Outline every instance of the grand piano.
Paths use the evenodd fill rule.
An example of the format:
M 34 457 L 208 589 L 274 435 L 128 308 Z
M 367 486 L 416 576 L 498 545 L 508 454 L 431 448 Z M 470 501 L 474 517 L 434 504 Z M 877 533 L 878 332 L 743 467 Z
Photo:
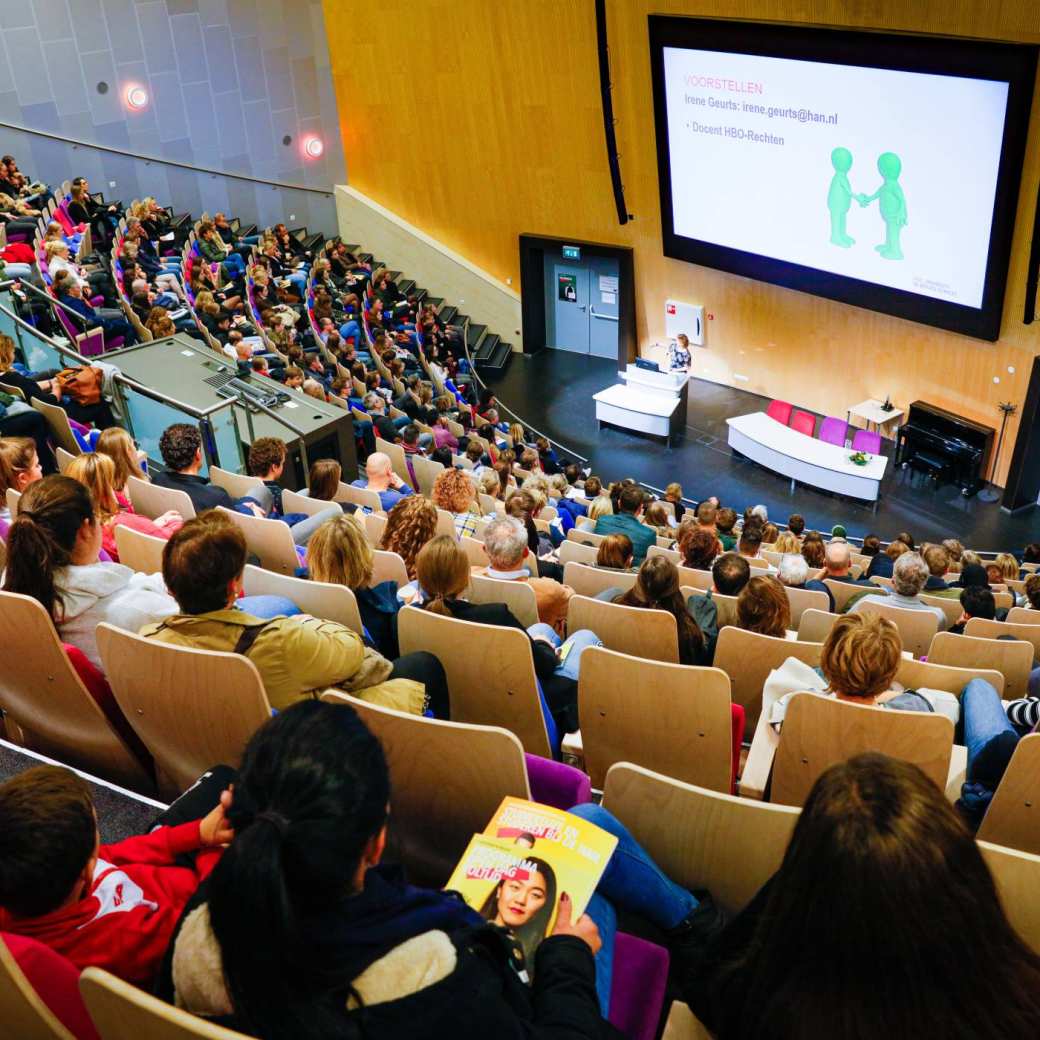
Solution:
M 947 482 L 955 483 L 966 497 L 973 495 L 982 487 L 994 437 L 993 429 L 922 401 L 915 401 L 909 408 L 907 419 L 898 432 L 895 465 L 910 467 L 926 473 L 933 478 L 937 486 Z

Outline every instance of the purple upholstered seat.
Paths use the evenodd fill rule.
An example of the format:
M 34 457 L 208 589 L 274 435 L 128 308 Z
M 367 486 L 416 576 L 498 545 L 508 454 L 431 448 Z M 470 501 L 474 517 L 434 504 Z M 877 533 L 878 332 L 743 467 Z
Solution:
M 631 1040 L 655 1040 L 664 1000 L 669 968 L 669 954 L 663 947 L 623 932 L 617 932 L 615 944 L 609 1016 L 609 1021 Z
M 861 451 L 872 454 L 879 454 L 881 447 L 881 438 L 879 433 L 863 429 L 857 429 L 853 438 L 852 447 L 854 451 Z
M 839 418 L 831 417 L 826 417 L 822 420 L 817 437 L 822 441 L 844 447 L 847 436 L 847 423 Z
M 525 760 L 529 783 L 533 800 L 566 811 L 574 806 L 591 801 L 591 781 L 588 775 L 573 766 L 531 754 L 525 753 Z

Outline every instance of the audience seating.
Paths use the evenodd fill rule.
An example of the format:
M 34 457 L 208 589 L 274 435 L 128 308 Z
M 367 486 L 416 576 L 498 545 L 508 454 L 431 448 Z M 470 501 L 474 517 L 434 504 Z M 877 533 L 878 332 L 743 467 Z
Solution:
M 303 513 L 309 516 L 315 515 L 327 509 L 332 504 L 328 501 L 317 499 L 289 490 L 282 490 L 282 508 L 285 513 Z
M 117 524 L 114 530 L 115 541 L 120 563 L 139 573 L 154 574 L 162 572 L 162 558 L 166 540 L 136 530 L 122 524 Z
M 360 637 L 364 635 L 363 625 L 356 598 L 352 590 L 342 585 L 298 578 L 247 564 L 243 576 L 243 587 L 245 596 L 264 595 L 283 596 L 295 603 L 303 612 L 314 617 L 336 622 L 355 631 Z
M 377 435 L 375 439 L 376 451 L 384 454 L 389 457 L 393 471 L 405 484 L 415 490 L 419 490 L 415 486 L 406 464 L 406 457 L 400 444 L 385 441 Z
M 593 532 L 579 530 L 576 526 L 567 532 L 567 540 L 597 547 L 604 541 L 607 536 L 596 534 Z
M 70 424 L 68 416 L 64 409 L 57 405 L 50 404 L 36 397 L 31 403 L 32 407 L 43 415 L 47 423 L 51 438 L 56 446 L 64 449 L 70 454 L 74 456 L 81 454 L 82 450 Z
M 1019 607 L 1017 606 L 1010 609 L 1007 616 L 1006 621 L 1013 624 L 1036 625 L 1040 626 L 1040 611 L 1027 607 Z
M 610 603 L 575 594 L 569 601 L 567 618 L 568 632 L 587 629 L 595 633 L 606 648 L 636 657 L 678 664 L 678 632 L 675 618 L 665 610 L 653 610 Z
M 808 609 L 801 616 L 797 633 L 797 638 L 799 642 L 823 643 L 841 615 L 824 610 Z
M 839 580 L 824 577 L 822 582 L 830 591 L 834 598 L 835 610 L 838 614 L 842 614 L 849 601 L 870 591 L 869 587 L 862 586 Z
M 340 482 L 339 488 L 334 500 L 338 502 L 344 502 L 368 509 L 374 512 L 383 513 L 382 504 L 378 494 L 365 488 L 359 488 Z
M 236 766 L 251 735 L 270 717 L 271 711 L 259 672 L 247 656 L 183 647 L 152 640 L 100 623 L 97 630 L 97 642 L 104 668 L 120 708 L 155 760 L 160 790 L 170 799 L 177 797 L 214 763 Z
M 904 650 L 908 651 L 916 657 L 921 657 L 927 654 L 932 640 L 938 630 L 938 619 L 931 611 L 913 610 L 876 602 L 864 603 L 858 609 L 865 614 L 876 614 L 895 624 L 900 633 Z
M 129 984 L 102 969 L 90 967 L 83 972 L 80 982 L 82 996 L 103 1040 L 228 1040 L 250 1040 L 246 1035 L 220 1026 L 181 1010 Z
M 596 547 L 590 544 L 586 545 L 568 538 L 558 547 L 557 554 L 560 564 L 565 566 L 570 562 L 575 562 L 591 566 L 595 565 L 598 551 Z
M 993 876 L 999 896 L 1008 919 L 1025 943 L 1036 953 L 1040 954 L 1040 902 L 1036 898 L 1036 893 L 1040 887 L 1040 855 L 1000 846 L 984 840 L 978 840 L 978 847 Z
M 1032 645 L 1034 659 L 1040 656 L 1040 625 L 1005 622 L 973 617 L 967 623 L 963 633 L 968 636 L 993 639 L 1010 636 L 1018 640 L 1026 641 Z
M 790 423 L 793 406 L 788 402 L 777 400 L 772 400 L 768 406 L 766 412 L 772 418 L 786 426 Z
M 563 750 L 581 756 L 594 788 L 602 790 L 609 768 L 617 762 L 632 762 L 680 780 L 723 792 L 731 792 L 735 771 L 735 756 L 739 757 L 741 736 L 734 734 L 729 677 L 719 669 L 678 665 L 639 658 L 592 646 L 583 653 L 579 690 L 580 732 L 564 737 Z
M 466 597 L 471 603 L 484 604 L 503 603 L 524 626 L 528 627 L 538 622 L 537 602 L 534 591 L 529 584 L 523 581 L 514 581 L 499 579 L 473 574 L 470 579 L 469 589 Z
M 929 606 L 938 607 L 943 611 L 946 617 L 947 628 L 957 624 L 962 614 L 962 609 L 959 599 L 954 599 L 936 596 L 932 596 L 922 593 L 919 598 L 924 603 Z
M 386 581 L 394 581 L 400 589 L 409 583 L 409 579 L 406 566 L 402 557 L 398 553 L 375 549 L 373 553 L 373 569 L 370 588 Z
M 797 630 L 801 618 L 805 611 L 810 609 L 825 611 L 829 610 L 829 599 L 824 591 L 784 586 L 784 590 L 789 603 L 791 618 L 790 622 L 791 628 Z
M 746 797 L 763 797 L 768 788 L 770 802 L 801 806 L 816 780 L 827 768 L 865 751 L 878 751 L 919 766 L 943 791 L 947 790 L 953 747 L 954 724 L 946 717 L 935 713 L 889 711 L 808 693 L 795 695 L 788 702 L 782 729 L 778 735 L 764 715 L 760 717 L 739 787 Z
M 490 561 L 483 543 L 475 538 L 463 535 L 459 540 L 459 544 L 467 556 L 471 567 L 481 568 L 485 568 L 490 565 Z
M 187 493 L 178 489 L 163 488 L 144 480 L 131 476 L 128 481 L 128 492 L 134 511 L 153 520 L 169 510 L 177 510 L 185 521 L 196 516 L 192 500 Z
M 286 575 L 293 575 L 300 565 L 300 559 L 289 526 L 281 520 L 264 518 L 237 512 L 221 506 L 219 508 L 243 533 L 250 553 L 258 557 L 262 567 Z
M 5 497 L 7 508 L 10 513 L 12 522 L 17 517 L 18 511 L 18 505 L 22 494 L 13 488 L 8 488 Z
M 978 832 L 979 839 L 1033 854 L 1040 854 L 1040 825 L 1036 816 L 1040 809 L 1040 733 L 1032 733 L 1022 738 L 1016 747 L 1010 763 L 988 807 Z
M 848 434 L 848 425 L 846 421 L 836 417 L 824 417 L 821 422 L 818 434 L 818 439 L 841 447 L 845 446 Z
M 443 471 L 444 467 L 441 463 L 417 456 L 412 456 L 412 463 L 420 493 L 427 497 L 431 496 L 436 477 Z
M 940 632 L 935 635 L 928 650 L 928 659 L 930 663 L 951 665 L 968 669 L 992 669 L 1002 673 L 1005 680 L 1004 697 L 1008 700 L 1026 696 L 1028 692 L 1028 678 L 1033 662 L 1033 647 L 1031 643 L 1023 641 L 988 639 L 971 636 Z
M 16 593 L 0 592 L 4 622 L 0 629 L 0 706 L 22 733 L 24 746 L 74 767 L 81 768 L 136 791 L 153 792 L 153 780 L 88 691 L 65 652 L 50 618 L 38 600 Z
M 502 727 L 515 734 L 527 752 L 551 758 L 558 742 L 555 738 L 555 727 L 543 712 L 541 696 L 535 672 L 529 637 L 521 630 L 460 620 L 405 606 L 398 615 L 399 648 L 402 654 L 423 650 L 433 653 L 445 669 L 450 693 L 452 721 Z M 466 653 L 459 653 L 459 647 L 466 647 Z
M 55 450 L 56 461 L 60 472 L 64 473 L 76 456 L 59 446 Z
M 564 565 L 563 583 L 579 595 L 593 597 L 610 588 L 616 588 L 626 591 L 634 586 L 638 576 L 636 572 L 625 572 L 600 568 L 572 561 Z
M 228 471 L 215 466 L 209 466 L 209 478 L 212 484 L 224 488 L 233 499 L 246 497 L 256 491 L 258 487 L 263 487 L 263 480 L 259 477 L 249 476 Z
M 0 935 L 0 1012 L 3 1035 L 11 1040 L 75 1040 L 72 1034 L 45 1004 L 18 964 L 13 954 Z M 60 955 L 37 943 L 53 963 L 56 969 L 65 968 L 69 977 L 67 981 L 75 988 L 76 969 Z M 35 944 L 35 940 L 20 938 L 16 941 Z M 56 980 L 52 977 L 52 986 Z
M 813 436 L 815 429 L 815 416 L 810 413 L 799 410 L 795 410 L 791 417 L 790 425 L 791 429 L 811 437 Z

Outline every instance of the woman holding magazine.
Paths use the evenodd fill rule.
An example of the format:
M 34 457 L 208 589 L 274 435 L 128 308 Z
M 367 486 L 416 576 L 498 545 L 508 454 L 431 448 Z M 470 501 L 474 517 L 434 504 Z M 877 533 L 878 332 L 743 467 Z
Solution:
M 575 920 L 569 896 L 561 894 L 553 932 L 537 947 L 532 984 L 527 986 L 513 966 L 511 937 L 450 893 L 410 887 L 399 871 L 382 864 L 391 791 L 383 748 L 351 708 L 309 700 L 295 704 L 266 723 L 249 742 L 226 810 L 236 837 L 185 911 L 164 969 L 163 994 L 180 1006 L 266 1040 L 311 1040 L 371 1035 L 384 1040 L 479 1036 L 510 1038 L 612 1038 L 620 1035 L 603 1017 L 598 978 L 608 971 L 615 912 L 607 899 L 640 913 L 669 934 L 673 961 L 682 972 L 701 954 L 704 905 L 665 877 L 609 812 L 594 806 L 581 806 L 578 814 L 620 839 L 587 914 Z

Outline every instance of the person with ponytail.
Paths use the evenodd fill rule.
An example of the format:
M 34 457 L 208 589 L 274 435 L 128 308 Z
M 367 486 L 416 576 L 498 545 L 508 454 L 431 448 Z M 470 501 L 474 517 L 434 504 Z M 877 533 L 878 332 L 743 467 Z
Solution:
M 387 1040 L 441 1040 L 451 1037 L 605 1040 L 622 1036 L 602 1017 L 609 1001 L 614 912 L 611 901 L 646 918 L 666 933 L 674 964 L 683 971 L 702 947 L 705 912 L 711 908 L 666 878 L 620 823 L 598 805 L 581 806 L 573 811 L 618 835 L 619 843 L 586 914 L 575 920 L 568 895 L 560 893 L 553 932 L 536 947 L 528 985 L 518 969 L 509 921 L 497 926 L 449 893 L 406 885 L 401 870 L 383 863 L 392 794 L 387 762 L 380 743 L 350 706 L 305 700 L 272 718 L 249 740 L 226 812 L 235 838 L 187 908 L 160 979 L 159 994 L 180 1007 L 265 1040 L 344 1040 L 358 1036 Z
M 135 513 L 131 504 L 120 504 L 117 492 L 115 463 L 107 454 L 86 452 L 75 457 L 66 469 L 66 475 L 84 484 L 90 492 L 98 511 L 98 517 L 102 530 L 102 547 L 112 560 L 118 562 L 119 558 L 115 535 L 116 526 L 122 526 L 165 541 L 183 524 L 183 519 L 177 510 L 168 511 L 153 520 Z
M 3 590 L 32 596 L 41 603 L 53 619 L 62 641 L 77 646 L 95 667 L 102 669 L 95 639 L 96 625 L 103 621 L 132 632 L 177 612 L 177 603 L 167 592 L 161 575 L 139 574 L 120 564 L 99 562 L 103 533 L 90 492 L 85 485 L 69 477 L 55 474 L 30 484 L 20 499 L 17 518 L 12 522 L 8 536 L 8 562 L 4 577 Z

